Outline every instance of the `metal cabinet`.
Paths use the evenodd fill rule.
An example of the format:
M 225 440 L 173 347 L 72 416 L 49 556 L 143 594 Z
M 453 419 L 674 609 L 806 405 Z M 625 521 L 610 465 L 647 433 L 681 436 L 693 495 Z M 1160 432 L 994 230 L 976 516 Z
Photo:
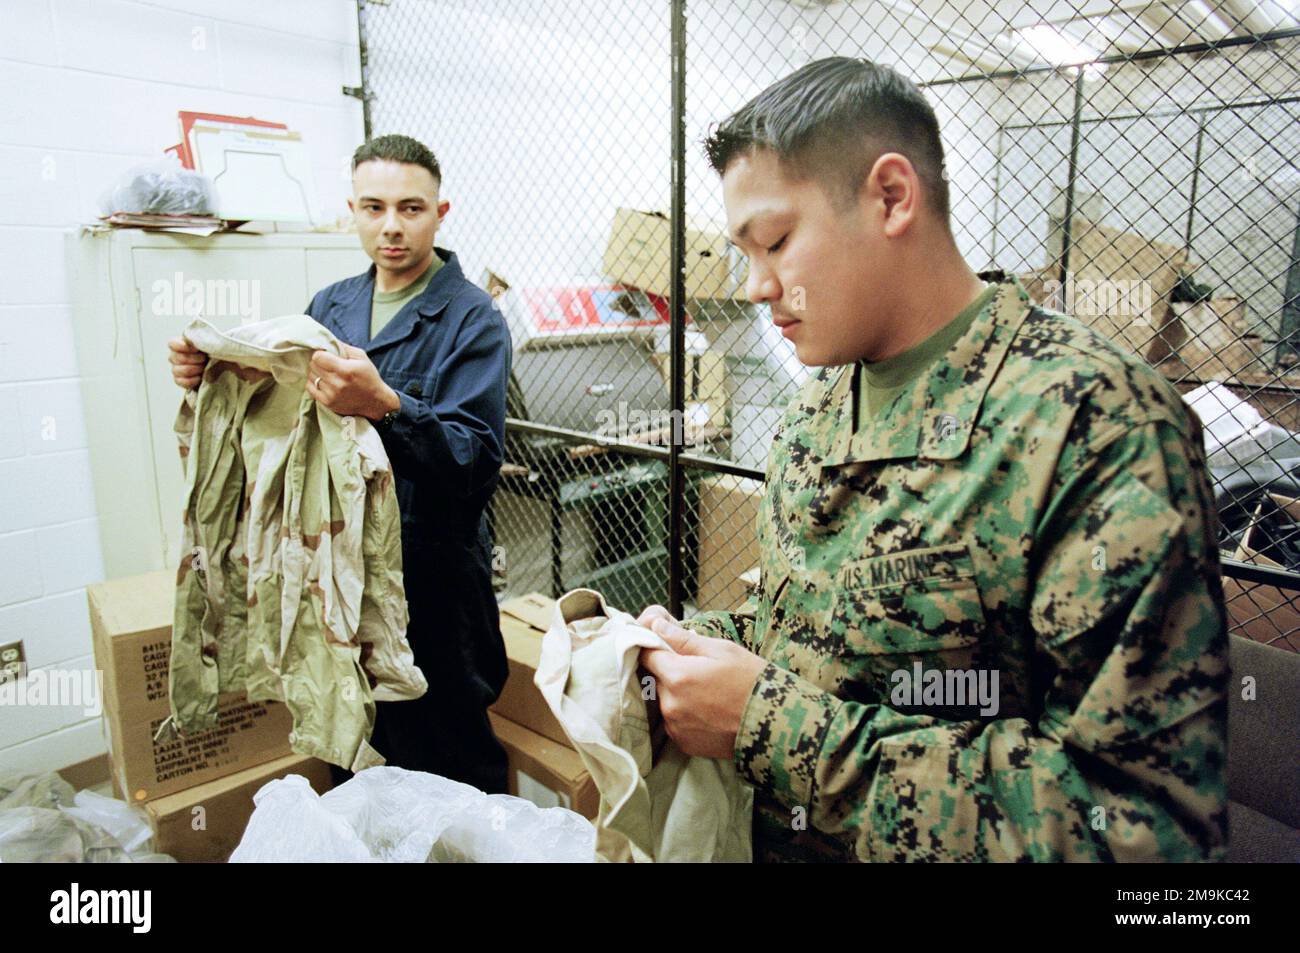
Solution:
M 200 316 L 226 329 L 247 321 L 303 312 L 316 291 L 332 282 L 362 272 L 370 265 L 353 234 L 281 233 L 263 235 L 219 234 L 206 237 L 136 230 L 78 231 L 67 235 L 66 248 L 76 342 L 105 571 L 108 579 L 176 566 L 180 557 L 183 477 L 173 425 L 183 395 L 172 380 L 166 345 L 195 316 Z

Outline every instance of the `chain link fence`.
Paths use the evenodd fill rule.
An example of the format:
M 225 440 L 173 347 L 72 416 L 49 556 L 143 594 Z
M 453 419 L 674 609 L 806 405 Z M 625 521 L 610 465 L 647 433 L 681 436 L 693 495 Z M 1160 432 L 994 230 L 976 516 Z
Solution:
M 889 64 L 925 88 L 943 129 L 955 240 L 973 268 L 1014 273 L 1039 301 L 1067 311 L 1152 364 L 1182 391 L 1206 425 L 1233 629 L 1259 641 L 1300 649 L 1300 187 L 1300 8 L 1289 0 L 1166 3 L 721 0 L 363 0 L 359 5 L 368 136 L 402 132 L 425 141 L 440 158 L 451 211 L 438 238 L 496 298 L 514 338 L 506 465 L 491 509 L 502 586 L 510 594 L 591 586 L 630 612 L 657 601 L 681 611 L 737 607 L 756 578 L 755 519 L 768 447 L 782 411 L 807 374 L 762 308 L 744 297 L 744 264 L 725 240 L 721 189 L 700 148 L 709 128 L 775 80 L 814 58 L 847 54 Z

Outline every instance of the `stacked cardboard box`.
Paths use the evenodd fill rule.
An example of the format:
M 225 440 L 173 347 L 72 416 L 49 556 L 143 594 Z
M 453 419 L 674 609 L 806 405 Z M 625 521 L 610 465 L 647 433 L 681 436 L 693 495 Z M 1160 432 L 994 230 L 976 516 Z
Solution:
M 1158 332 L 1167 323 L 1171 296 L 1181 274 L 1189 271 L 1187 250 L 1075 216 L 1071 221 L 1069 258 L 1070 310 L 1073 316 L 1155 364 L 1168 353 Z M 1064 234 L 1060 221 L 1052 220 L 1048 272 L 1059 270 Z M 1117 293 L 1118 288 L 1128 289 L 1128 293 Z M 1098 291 L 1099 286 L 1110 290 Z
M 1186 377 L 1194 380 L 1258 386 L 1273 383 L 1279 375 L 1272 370 L 1269 349 L 1248 325 L 1245 306 L 1241 298 L 1224 296 L 1194 303 L 1180 303 L 1173 305 L 1172 312 L 1177 323 L 1180 340 L 1176 347 L 1178 361 Z
M 1185 249 L 1125 232 L 1077 216 L 1072 219 L 1068 284 L 1059 282 L 1062 236 L 1061 221 L 1050 218 L 1049 262 L 1045 267 L 1017 276 L 1031 297 L 1040 304 L 1067 312 L 1148 361 L 1171 380 L 1209 381 L 1256 386 L 1272 383 L 1277 376 L 1265 359 L 1267 348 L 1259 337 L 1250 333 L 1244 301 L 1229 294 L 1196 303 L 1172 302 L 1172 293 L 1181 275 L 1193 275 L 1198 268 Z
M 292 754 L 147 802 L 145 808 L 154 829 L 159 851 L 187 863 L 224 862 L 241 841 L 254 807 L 253 796 L 266 784 L 293 774 L 304 775 L 317 793 L 323 794 L 331 788 L 331 777 L 328 765 L 317 759 Z
M 509 757 L 509 792 L 544 807 L 563 806 L 594 820 L 600 803 L 595 785 L 533 681 L 540 657 L 542 637 L 550 622 L 554 601 L 540 594 L 530 594 L 501 603 L 501 628 L 511 669 L 505 687 L 489 713 L 493 728 Z
M 764 493 L 764 483 L 756 480 L 726 476 L 711 476 L 700 481 L 700 539 L 698 603 L 702 610 L 737 610 L 745 600 L 750 590 L 746 575 L 759 565 L 759 550 L 756 532 L 757 513 Z
M 300 773 L 328 786 L 328 772 L 322 763 L 293 754 L 288 739 L 293 720 L 283 704 L 250 702 L 240 693 L 220 698 L 218 726 L 184 738 L 174 734 L 155 741 L 156 731 L 169 714 L 168 679 L 176 573 L 163 571 L 98 583 L 86 588 L 97 668 L 103 673 L 103 714 L 112 780 L 117 796 L 147 809 L 154 819 L 159 851 L 186 859 L 218 859 L 233 830 L 241 834 L 252 811 L 252 794 L 264 783 L 290 773 Z M 179 841 L 176 819 L 188 809 L 206 805 L 206 830 L 193 828 Z
M 667 298 L 671 290 L 671 230 L 669 218 L 661 213 L 619 208 L 616 212 L 602 264 L 603 273 L 613 281 Z M 686 232 L 685 265 L 685 295 L 690 298 L 744 298 L 745 270 L 743 260 L 720 231 L 687 227 Z

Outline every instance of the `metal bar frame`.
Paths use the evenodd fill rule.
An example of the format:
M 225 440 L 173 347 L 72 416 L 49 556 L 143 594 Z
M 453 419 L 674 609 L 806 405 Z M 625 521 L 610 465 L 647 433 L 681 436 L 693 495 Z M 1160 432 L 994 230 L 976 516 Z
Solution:
M 685 296 L 686 122 L 685 118 L 686 48 L 685 0 L 671 0 L 672 174 L 670 267 L 672 278 L 670 293 L 670 408 L 671 420 L 669 454 L 669 527 L 666 539 L 669 566 L 668 609 L 675 618 L 682 618 L 683 612 L 685 478 L 680 461 L 684 436 L 685 376 Z

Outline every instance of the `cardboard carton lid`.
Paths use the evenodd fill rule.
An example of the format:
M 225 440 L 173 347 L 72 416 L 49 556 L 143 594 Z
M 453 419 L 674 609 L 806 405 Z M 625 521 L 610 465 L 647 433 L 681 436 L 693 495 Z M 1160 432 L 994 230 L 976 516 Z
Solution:
M 161 570 L 150 573 L 105 581 L 87 586 L 87 597 L 92 615 L 98 623 L 97 629 L 110 638 L 156 631 L 161 632 L 170 631 L 173 621 L 176 580 L 176 570 Z
M 507 656 L 510 660 L 526 666 L 531 671 L 535 672 L 539 664 L 543 633 L 510 616 L 503 616 L 501 620 L 501 631 L 506 648 Z
M 329 772 L 320 768 L 325 764 L 312 757 L 296 754 L 290 754 L 178 792 L 155 799 L 141 806 L 157 821 L 178 813 L 188 813 L 191 807 L 214 799 L 221 795 L 251 784 L 257 784 L 257 788 L 281 775 L 294 773 L 306 776 L 309 781 L 317 781 L 313 786 L 320 794 L 321 778 L 325 779 L 323 786 L 328 789 Z
M 552 620 L 555 601 L 541 593 L 529 593 L 529 594 L 507 600 L 500 605 L 500 609 L 503 614 L 522 621 L 533 628 L 545 632 L 550 626 Z

